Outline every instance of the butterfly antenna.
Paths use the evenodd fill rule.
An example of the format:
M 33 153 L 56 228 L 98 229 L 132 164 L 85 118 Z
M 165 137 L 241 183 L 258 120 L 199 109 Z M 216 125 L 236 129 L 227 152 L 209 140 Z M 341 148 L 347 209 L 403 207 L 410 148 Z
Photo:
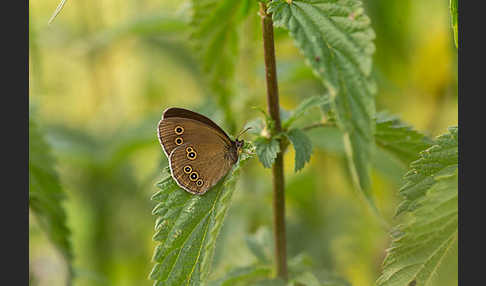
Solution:
M 240 132 L 237 136 L 236 138 L 238 138 L 249 130 L 253 128 L 251 127 L 252 126 L 248 127 Z

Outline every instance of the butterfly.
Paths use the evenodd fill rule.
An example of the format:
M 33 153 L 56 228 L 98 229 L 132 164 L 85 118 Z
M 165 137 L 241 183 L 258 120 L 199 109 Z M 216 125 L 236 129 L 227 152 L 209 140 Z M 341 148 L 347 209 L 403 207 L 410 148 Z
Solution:
M 218 125 L 208 118 L 198 113 L 186 109 L 173 107 L 165 110 L 158 124 L 157 131 L 159 141 L 165 154 L 168 158 L 171 175 L 178 185 L 189 193 L 201 195 L 208 191 L 212 187 L 223 177 L 224 177 L 237 161 L 244 145 L 244 140 L 239 140 L 238 137 L 233 141 Z

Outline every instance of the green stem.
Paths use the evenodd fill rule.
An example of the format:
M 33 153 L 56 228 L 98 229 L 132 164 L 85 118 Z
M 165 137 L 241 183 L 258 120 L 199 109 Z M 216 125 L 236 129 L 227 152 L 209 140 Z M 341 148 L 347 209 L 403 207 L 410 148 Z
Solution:
M 275 256 L 277 276 L 286 281 L 288 277 L 286 251 L 285 206 L 284 174 L 283 167 L 283 152 L 279 152 L 272 167 L 273 183 L 273 206 L 274 218 L 273 222 L 274 226 L 275 252 Z M 278 88 L 276 66 L 274 42 L 273 23 L 271 15 L 267 13 L 267 8 L 265 4 L 260 1 L 260 13 L 262 25 L 263 37 L 264 58 L 266 75 L 267 97 L 267 101 L 268 111 L 274 123 L 274 127 L 271 131 L 274 136 L 282 131 L 280 115 Z M 282 151 L 284 147 L 282 140 L 279 139 L 280 146 Z

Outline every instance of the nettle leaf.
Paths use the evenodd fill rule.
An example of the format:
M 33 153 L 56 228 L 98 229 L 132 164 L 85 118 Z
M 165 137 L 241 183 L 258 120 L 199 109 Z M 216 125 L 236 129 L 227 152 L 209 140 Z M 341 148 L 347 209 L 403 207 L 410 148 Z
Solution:
M 301 102 L 288 118 L 284 121 L 282 125 L 283 129 L 286 129 L 290 127 L 294 121 L 301 117 L 307 110 L 313 107 L 324 105 L 330 101 L 329 96 L 323 95 L 319 96 L 313 96 L 308 98 Z
M 272 274 L 272 267 L 269 265 L 252 265 L 250 266 L 238 267 L 230 271 L 222 278 L 208 283 L 208 286 L 221 286 L 244 285 L 252 285 L 253 282 L 267 278 Z
M 452 28 L 453 30 L 454 40 L 456 48 L 458 47 L 458 0 L 450 0 L 450 4 L 451 22 Z
M 277 156 L 278 152 L 280 152 L 280 144 L 276 137 L 268 138 L 263 137 L 259 137 L 253 142 L 255 146 L 255 151 L 260 161 L 265 168 L 270 168 L 273 164 Z
M 207 280 L 211 265 L 217 238 L 227 211 L 229 207 L 241 166 L 251 155 L 245 152 L 240 155 L 239 160 L 225 178 L 205 194 L 201 196 L 191 194 L 178 187 L 172 177 L 168 176 L 156 185 L 160 190 L 151 198 L 158 203 L 152 212 L 156 217 L 154 240 L 159 242 L 155 250 L 153 259 L 156 263 L 150 274 L 150 279 L 155 280 L 154 285 L 198 285 Z
M 217 95 L 219 103 L 225 111 L 226 122 L 231 125 L 235 124 L 230 107 L 230 99 L 233 94 L 234 84 L 234 76 L 236 64 L 236 57 L 238 53 L 238 28 L 244 18 L 248 13 L 249 5 L 248 0 L 192 0 L 193 14 L 191 25 L 193 28 L 192 35 L 195 45 L 195 50 L 198 54 L 209 85 L 213 92 Z M 230 126 L 231 130 L 236 126 Z
M 29 117 L 29 208 L 35 215 L 38 220 L 40 227 L 46 232 L 49 239 L 60 251 L 66 259 L 68 263 L 71 263 L 72 257 L 72 247 L 69 239 L 70 235 L 70 231 L 66 224 L 66 214 L 61 202 L 65 199 L 65 193 L 61 186 L 58 175 L 55 169 L 55 161 L 51 153 L 50 147 L 45 140 L 35 121 Z
M 458 180 L 457 170 L 452 174 L 439 176 L 434 179 L 436 182 L 421 199 L 420 207 L 412 211 L 410 220 L 405 226 L 401 226 L 393 232 L 392 237 L 393 241 L 385 259 L 382 274 L 377 281 L 378 286 L 389 286 L 418 285 L 423 286 L 432 285 L 434 278 L 440 275 L 441 267 L 450 259 L 457 259 L 458 219 Z
M 307 135 L 302 131 L 298 129 L 292 129 L 285 134 L 292 144 L 294 148 L 295 152 L 295 173 L 304 167 L 305 163 L 309 162 L 311 157 L 312 151 L 312 145 L 311 141 Z
M 328 91 L 332 102 L 332 107 L 335 112 L 338 127 L 342 130 L 346 153 L 355 184 L 371 202 L 369 170 L 374 142 L 375 124 L 374 120 L 375 108 L 373 95 L 376 91 L 376 87 L 370 76 L 372 65 L 372 55 L 375 49 L 373 42 L 375 35 L 370 25 L 370 20 L 364 13 L 361 2 L 356 0 L 323 0 L 309 1 L 299 0 L 289 1 L 277 0 L 270 3 L 269 11 L 273 13 L 273 18 L 275 25 L 287 28 L 316 75 L 320 78 Z
M 411 126 L 404 123 L 396 117 L 385 112 L 379 112 L 376 116 L 376 131 L 375 138 L 377 146 L 390 152 L 407 165 L 418 158 L 418 153 L 433 145 L 433 140 L 413 129 Z
M 436 144 L 420 153 L 420 158 L 410 164 L 410 170 L 405 174 L 404 178 L 406 182 L 400 190 L 400 194 L 405 197 L 404 201 L 399 205 L 396 216 L 406 211 L 411 211 L 419 205 L 419 200 L 431 186 L 435 184 L 435 176 L 454 173 L 458 166 L 458 131 L 457 127 L 449 127 L 449 133 L 439 136 L 436 140 Z

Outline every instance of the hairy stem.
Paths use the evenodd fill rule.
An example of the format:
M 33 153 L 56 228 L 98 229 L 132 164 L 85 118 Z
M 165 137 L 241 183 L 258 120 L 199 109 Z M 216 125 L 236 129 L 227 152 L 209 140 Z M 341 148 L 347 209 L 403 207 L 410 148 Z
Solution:
M 283 150 L 284 148 L 282 140 L 279 140 L 281 150 L 278 154 L 272 167 L 273 181 L 273 202 L 274 220 L 275 258 L 277 269 L 277 276 L 285 280 L 288 278 L 286 251 L 285 207 L 284 175 L 283 168 Z M 274 123 L 274 127 L 271 131 L 273 135 L 282 131 L 280 116 L 278 88 L 276 67 L 274 43 L 273 24 L 271 14 L 267 14 L 267 8 L 265 4 L 260 1 L 260 13 L 262 24 L 263 38 L 264 58 L 266 75 L 267 99 L 268 111 Z

